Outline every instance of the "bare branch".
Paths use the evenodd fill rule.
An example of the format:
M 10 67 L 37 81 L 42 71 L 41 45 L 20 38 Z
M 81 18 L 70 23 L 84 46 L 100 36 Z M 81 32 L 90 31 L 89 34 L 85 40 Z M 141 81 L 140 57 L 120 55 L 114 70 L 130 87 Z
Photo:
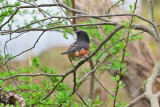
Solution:
M 87 107 L 89 107 L 87 104 L 77 91 L 76 92 L 76 93 L 82 101 Z
M 112 8 L 113 8 L 123 0 L 120 0 L 117 2 L 108 9 L 109 10 L 104 12 L 107 14 L 109 14 Z
M 157 94 L 156 92 L 156 97 L 159 98 L 160 96 L 160 92 L 158 92 Z
M 136 98 L 127 105 L 127 107 L 131 107 L 137 103 L 139 101 L 145 98 L 149 100 L 151 104 L 151 107 L 159 107 L 159 103 L 158 99 L 160 95 L 160 92 L 159 92 L 155 94 L 153 94 L 152 90 L 153 84 L 156 79 L 160 73 L 160 60 L 156 63 L 158 64 L 155 64 L 153 71 L 150 77 L 148 78 L 146 86 L 146 91 L 144 92 L 145 93 Z
M 73 90 L 70 96 L 69 97 L 73 95 L 76 91 L 76 84 L 77 86 L 76 79 L 76 72 L 77 71 L 73 72 L 73 81 L 74 85 L 73 86 Z
M 96 80 L 107 93 L 109 93 L 109 95 L 111 95 L 112 97 L 116 97 L 106 89 L 101 83 L 95 76 L 94 74 L 95 81 Z M 120 103 L 117 99 L 115 100 Z
M 39 76 L 50 76 L 59 77 L 63 77 L 64 75 L 57 74 L 53 74 L 43 73 L 38 73 L 36 74 L 19 74 L 8 77 L 4 78 L 0 78 L 0 79 L 4 81 L 14 78 L 24 76 L 28 76 L 32 77 Z
M 152 90 L 153 84 L 155 80 L 158 76 L 160 72 L 160 59 L 154 67 L 153 71 L 151 75 L 148 79 L 148 81 L 146 85 L 146 93 L 145 91 L 146 95 L 146 98 L 150 101 L 151 105 L 151 107 L 159 107 L 159 102 L 157 96 L 156 98 L 156 94 L 153 94 Z
M 128 103 L 126 107 L 132 107 L 133 106 L 141 100 L 145 98 L 145 93 L 139 96 L 135 99 L 129 103 Z
M 43 15 L 43 16 L 48 18 L 49 17 L 44 14 L 45 13 L 51 17 L 51 15 L 39 7 L 37 5 L 34 1 L 34 0 L 33 1 L 34 4 L 27 2 L 23 2 L 25 1 L 17 0 L 24 3 L 29 4 L 33 6 L 34 6 L 39 9 L 39 10 Z M 53 23 L 54 21 L 53 20 L 49 18 Z
M 116 26 L 119 25 L 124 27 L 123 24 L 120 24 L 116 22 L 103 22 L 99 23 L 94 23 L 82 24 L 68 25 L 57 26 L 48 28 L 47 29 L 35 28 L 23 30 L 18 31 L 14 30 L 13 31 L 11 30 L 5 31 L 1 31 L 0 34 L 1 35 L 13 33 L 18 33 L 32 31 L 47 31 L 52 30 L 57 28 L 61 28 L 74 27 L 87 26 L 102 25 L 112 25 Z M 156 36 L 153 30 L 143 25 L 132 24 L 132 26 L 130 26 L 136 30 L 141 30 L 148 33 L 149 34 L 156 40 L 157 40 L 156 37 Z
M 44 33 L 46 31 L 43 31 L 38 38 L 34 44 L 33 47 L 32 47 L 16 55 L 8 59 L 5 63 L 5 64 L 12 59 L 18 56 L 19 56 L 24 53 L 33 49 L 34 48 L 35 48 L 36 45 L 41 37 Z
M 150 4 L 150 0 L 148 0 L 148 5 L 147 12 L 148 18 L 151 22 L 150 10 L 150 6 L 151 8 Z
M 126 39 L 127 38 L 123 38 L 118 40 L 110 46 L 101 53 L 97 59 L 96 64 L 96 66 L 101 56 L 105 53 L 111 48 L 118 43 Z M 137 33 L 129 37 L 133 37 L 140 34 L 144 33 L 145 32 L 141 32 Z
M 52 16 L 36 21 L 31 23 L 25 26 L 21 27 L 16 30 L 15 31 L 15 32 L 21 29 L 23 29 L 31 25 L 44 21 L 49 19 L 56 18 L 67 19 L 65 20 L 69 19 L 82 18 L 90 18 L 90 17 L 94 18 L 105 17 L 109 17 L 124 16 L 134 16 L 140 19 L 149 23 L 153 25 L 154 24 L 150 21 L 138 15 L 134 14 L 109 14 L 105 15 L 80 15 L 67 17 L 61 16 Z
M 151 7 L 152 20 L 153 23 L 155 23 L 154 13 L 154 9 L 153 0 L 149 0 Z

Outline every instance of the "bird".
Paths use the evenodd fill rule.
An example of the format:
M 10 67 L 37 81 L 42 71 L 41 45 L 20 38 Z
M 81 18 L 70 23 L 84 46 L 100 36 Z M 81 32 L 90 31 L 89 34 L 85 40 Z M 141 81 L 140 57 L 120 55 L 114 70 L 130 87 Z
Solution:
M 75 32 L 77 36 L 77 40 L 72 44 L 71 44 L 66 52 L 61 53 L 61 55 L 63 55 L 67 54 L 68 57 L 73 66 L 74 66 L 73 62 L 71 61 L 76 61 L 81 59 L 82 58 L 86 58 L 90 51 L 90 45 L 89 34 L 88 36 L 87 32 L 83 31 L 75 31 Z

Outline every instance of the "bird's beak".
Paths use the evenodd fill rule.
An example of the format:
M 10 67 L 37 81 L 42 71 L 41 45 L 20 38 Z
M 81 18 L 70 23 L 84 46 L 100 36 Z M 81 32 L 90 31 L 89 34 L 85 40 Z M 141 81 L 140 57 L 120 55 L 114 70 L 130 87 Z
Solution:
M 79 31 L 75 31 L 76 35 L 78 32 Z

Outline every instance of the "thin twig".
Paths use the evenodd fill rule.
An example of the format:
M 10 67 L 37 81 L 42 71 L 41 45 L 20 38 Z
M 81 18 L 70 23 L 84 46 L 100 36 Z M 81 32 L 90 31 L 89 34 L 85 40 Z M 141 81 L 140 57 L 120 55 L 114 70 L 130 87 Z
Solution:
M 151 9 L 152 18 L 152 22 L 155 23 L 154 12 L 154 7 L 153 0 L 148 0 L 150 1 Z
M 54 74 L 42 73 L 38 73 L 36 74 L 19 74 L 8 77 L 4 78 L 0 78 L 0 79 L 4 81 L 18 77 L 25 76 L 35 77 L 36 76 L 50 76 L 59 77 L 63 77 L 65 75 Z
M 73 81 L 74 85 L 73 86 L 73 90 L 70 96 L 69 97 L 73 95 L 76 91 L 76 84 L 77 86 L 76 79 L 76 71 L 74 71 L 73 74 Z
M 123 48 L 123 53 L 121 63 L 123 64 L 124 63 L 124 59 L 126 51 L 126 48 L 128 44 L 130 31 L 133 21 L 133 15 L 131 18 L 131 21 L 129 26 L 126 40 L 124 50 Z M 115 98 L 113 103 L 113 107 L 117 106 L 116 105 L 116 101 L 118 93 L 119 87 L 119 83 L 121 79 L 122 75 L 121 73 L 123 68 L 121 67 L 119 71 L 119 80 L 117 82 L 115 94 Z M 138 0 L 136 0 L 134 6 L 133 14 L 134 12 L 135 14 L 135 11 L 137 7 L 136 8 Z
M 105 53 L 111 48 L 118 43 L 126 39 L 127 38 L 123 38 L 118 40 L 106 49 L 100 54 L 96 61 L 96 62 L 95 66 L 99 61 L 100 57 Z M 143 31 L 138 33 L 137 33 L 129 37 L 133 37 L 140 34 L 145 33 Z
M 129 103 L 128 103 L 126 107 L 132 107 L 133 106 L 141 100 L 145 98 L 145 94 L 143 94 L 137 97 L 137 98 L 133 100 Z
M 77 91 L 76 92 L 76 93 L 82 101 L 87 107 L 89 107 L 87 104 Z
M 44 33 L 46 31 L 43 31 L 38 38 L 32 47 L 16 55 L 8 59 L 5 63 L 5 64 L 12 59 L 18 56 L 19 56 L 24 53 L 33 49 L 33 47 L 34 49 L 36 45 Z
M 109 10 L 104 12 L 107 14 L 109 14 L 112 8 L 113 8 L 123 0 L 120 0 L 117 2 L 108 9 Z
M 94 74 L 93 76 L 95 79 L 106 92 L 110 94 L 108 95 L 111 95 L 112 97 L 116 97 L 106 89 L 101 83 L 95 76 Z M 116 101 L 120 103 L 121 102 L 116 99 Z

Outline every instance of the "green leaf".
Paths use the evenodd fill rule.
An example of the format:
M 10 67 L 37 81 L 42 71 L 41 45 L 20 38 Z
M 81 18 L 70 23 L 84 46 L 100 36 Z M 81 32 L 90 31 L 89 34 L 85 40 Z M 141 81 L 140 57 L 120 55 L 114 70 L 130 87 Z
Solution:
M 16 2 L 15 5 L 15 6 L 19 6 L 21 3 L 20 2 Z
M 118 81 L 119 79 L 119 75 L 117 73 L 115 80 Z
M 12 75 L 16 74 L 16 71 L 10 71 L 10 73 L 11 77 Z
M 4 80 L 0 80 L 0 87 L 2 85 L 3 81 Z
M 130 9 L 131 11 L 133 7 L 131 6 L 133 5 L 130 5 Z
M 77 102 L 75 102 L 74 107 L 79 107 Z
M 39 60 L 36 56 L 32 61 L 32 65 L 37 66 L 35 67 L 40 67 L 38 66 L 42 65 L 39 61 Z
M 122 81 L 121 82 L 120 80 L 119 85 L 122 85 Z

